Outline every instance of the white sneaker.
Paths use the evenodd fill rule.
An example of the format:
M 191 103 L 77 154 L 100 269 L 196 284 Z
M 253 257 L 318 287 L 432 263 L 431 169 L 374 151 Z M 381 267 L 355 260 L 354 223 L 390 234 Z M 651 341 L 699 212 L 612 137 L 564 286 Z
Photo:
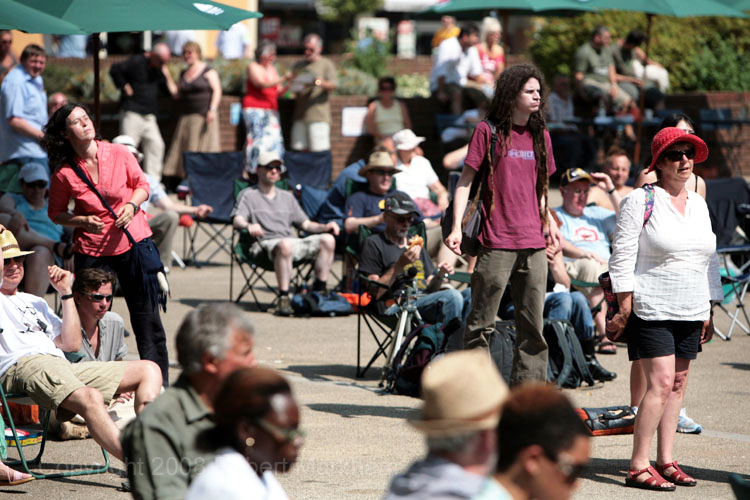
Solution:
M 686 409 L 682 408 L 679 415 L 678 420 L 677 432 L 691 434 L 700 434 L 702 431 L 702 426 L 689 417 L 686 413 Z

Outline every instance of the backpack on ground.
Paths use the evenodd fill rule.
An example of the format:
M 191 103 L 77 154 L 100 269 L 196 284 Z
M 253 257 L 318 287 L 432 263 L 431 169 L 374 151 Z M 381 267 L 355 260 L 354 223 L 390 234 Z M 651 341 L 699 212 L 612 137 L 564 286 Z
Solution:
M 353 310 L 350 303 L 343 297 L 332 290 L 326 294 L 315 291 L 307 291 L 309 292 L 297 294 L 292 298 L 291 303 L 292 308 L 297 315 L 312 316 L 340 316 L 352 314 Z
M 489 342 L 489 346 L 490 354 L 493 360 L 506 383 L 509 384 L 511 375 L 516 335 L 515 323 L 511 320 L 506 321 L 496 321 L 495 328 L 490 337 Z
M 459 320 L 455 319 L 446 324 L 438 323 L 433 325 L 423 324 L 413 329 L 403 340 L 400 348 L 393 358 L 391 365 L 386 376 L 385 391 L 393 393 L 415 397 L 420 397 L 421 386 L 420 382 L 422 373 L 427 364 L 445 353 L 447 341 L 452 335 L 461 330 Z
M 592 408 L 577 408 L 576 412 L 583 421 L 592 436 L 623 434 L 632 434 L 634 430 L 635 414 L 630 406 L 610 406 L 612 407 Z
M 580 342 L 572 325 L 567 320 L 545 320 L 544 330 L 544 337 L 548 345 L 549 360 L 548 365 L 548 380 L 555 382 L 558 387 L 577 388 L 585 381 L 590 387 L 596 384 L 588 368 Z

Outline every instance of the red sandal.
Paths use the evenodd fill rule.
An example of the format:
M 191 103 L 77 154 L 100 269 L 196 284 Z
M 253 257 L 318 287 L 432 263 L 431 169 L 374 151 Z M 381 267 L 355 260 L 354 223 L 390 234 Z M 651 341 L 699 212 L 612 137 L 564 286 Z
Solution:
M 663 478 L 652 466 L 648 466 L 648 467 L 638 471 L 632 470 L 628 471 L 628 476 L 625 480 L 626 486 L 636 488 L 657 491 L 674 491 L 676 486 Z M 643 481 L 636 480 L 637 477 L 645 473 L 647 473 L 651 476 Z
M 656 468 L 660 474 L 674 484 L 681 486 L 694 486 L 698 485 L 696 480 L 685 473 L 678 465 L 676 461 L 662 465 L 656 464 Z M 665 474 L 664 471 L 671 467 L 675 469 L 671 474 Z

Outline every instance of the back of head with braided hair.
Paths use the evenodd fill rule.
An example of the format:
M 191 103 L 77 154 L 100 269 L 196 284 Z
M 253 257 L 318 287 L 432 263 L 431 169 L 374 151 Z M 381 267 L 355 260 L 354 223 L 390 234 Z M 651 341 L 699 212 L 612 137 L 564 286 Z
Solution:
M 546 211 L 548 192 L 548 153 L 545 138 L 546 123 L 543 111 L 547 96 L 547 90 L 543 75 L 533 64 L 524 63 L 508 67 L 497 80 L 493 99 L 488 109 L 486 117 L 494 126 L 500 141 L 500 154 L 504 156 L 511 147 L 510 142 L 513 114 L 517 98 L 530 78 L 534 78 L 539 82 L 540 88 L 541 102 L 538 110 L 532 113 L 526 126 L 532 137 L 537 169 L 536 192 L 540 217 L 542 224 L 547 225 Z M 489 183 L 493 185 L 493 169 L 491 169 Z M 494 198 L 495 194 L 493 189 L 492 194 L 492 203 L 494 206 Z

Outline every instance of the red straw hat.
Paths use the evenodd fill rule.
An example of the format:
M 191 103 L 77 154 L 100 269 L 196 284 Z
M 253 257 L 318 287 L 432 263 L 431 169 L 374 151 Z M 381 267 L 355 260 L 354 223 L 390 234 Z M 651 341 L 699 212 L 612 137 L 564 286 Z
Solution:
M 697 136 L 675 127 L 666 127 L 658 132 L 654 138 L 651 145 L 652 159 L 648 172 L 652 171 L 657 161 L 661 155 L 667 148 L 676 143 L 685 142 L 692 144 L 695 147 L 696 155 L 694 162 L 696 164 L 704 162 L 708 156 L 708 148 L 704 141 Z

